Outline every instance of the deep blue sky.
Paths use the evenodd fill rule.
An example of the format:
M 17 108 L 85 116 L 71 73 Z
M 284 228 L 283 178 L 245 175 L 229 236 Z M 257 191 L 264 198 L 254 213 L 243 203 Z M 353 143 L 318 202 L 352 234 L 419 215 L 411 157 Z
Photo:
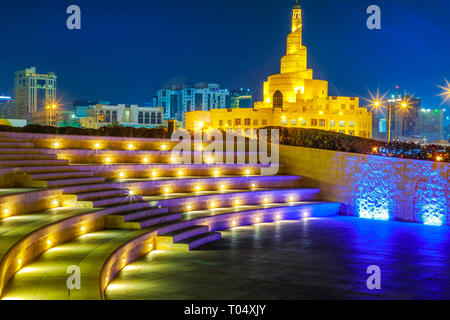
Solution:
M 142 104 L 156 94 L 157 90 L 173 82 L 192 84 L 199 81 L 215 82 L 229 88 L 250 87 L 258 99 L 261 95 L 262 84 L 268 75 L 279 72 L 280 59 L 285 51 L 287 35 L 290 29 L 290 11 L 295 0 L 108 0 L 58 0 L 50 1 L 0 0 L 0 93 L 13 94 L 13 71 L 36 65 L 38 72 L 54 71 L 58 76 L 58 94 L 66 102 L 79 98 L 99 98 L 121 103 Z M 315 77 L 330 81 L 330 94 L 368 96 L 367 89 L 386 91 L 397 85 L 423 99 L 423 106 L 438 106 L 442 99 L 436 96 L 441 90 L 435 85 L 444 83 L 444 77 L 450 78 L 450 2 L 446 0 L 415 1 L 411 0 L 299 0 L 304 12 L 304 42 L 309 50 L 309 67 L 313 68 Z M 66 27 L 66 7 L 72 4 L 80 5 L 82 12 L 82 31 L 69 31 Z M 366 8 L 372 4 L 380 5 L 382 12 L 382 31 L 371 31 L 366 28 Z

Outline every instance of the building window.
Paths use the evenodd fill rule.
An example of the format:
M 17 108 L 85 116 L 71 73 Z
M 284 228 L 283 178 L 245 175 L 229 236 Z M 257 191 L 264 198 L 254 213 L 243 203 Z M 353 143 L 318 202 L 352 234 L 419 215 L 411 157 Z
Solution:
M 340 127 L 345 127 L 345 121 L 340 121 Z
M 307 126 L 307 120 L 302 120 L 301 123 L 302 126 Z
M 344 104 L 341 105 L 341 110 L 345 110 L 346 109 L 346 105 Z
M 145 124 L 150 124 L 150 113 L 146 112 L 145 115 Z
M 228 126 L 232 126 L 232 120 L 227 120 L 227 124 Z
M 159 113 L 157 115 L 157 124 L 162 124 L 162 115 L 163 114 Z
M 355 110 L 355 105 L 351 104 L 353 105 L 350 105 L 350 110 Z
M 345 134 L 345 130 L 340 130 L 339 133 L 344 134 Z
M 254 126 L 258 126 L 258 121 L 259 120 L 255 119 L 254 118 L 253 123 Z
M 223 120 L 219 120 L 219 127 L 221 128 L 223 125 Z
M 117 111 L 113 111 L 112 114 L 112 121 L 113 123 L 117 123 Z
M 330 127 L 335 127 L 335 120 L 331 120 L 330 123 Z
M 262 122 L 262 126 L 266 126 L 267 124 L 267 119 L 263 119 Z
M 282 125 L 287 125 L 287 120 L 286 119 L 282 119 L 281 123 L 282 121 Z
M 273 98 L 273 107 L 276 108 L 282 108 L 283 106 L 283 94 L 278 90 L 274 93 Z
M 354 127 L 355 126 L 355 122 L 353 121 L 349 121 L 349 125 L 350 127 Z
M 151 124 L 156 124 L 156 113 L 153 112 L 151 115 Z
M 138 117 L 138 123 L 141 124 L 143 123 L 143 112 L 139 112 Z
M 311 119 L 311 126 L 317 126 L 317 121 L 318 123 L 317 119 Z
M 296 125 L 297 124 L 297 120 L 296 119 L 292 119 L 291 121 L 292 125 Z
M 305 106 L 302 107 L 303 112 L 306 112 L 307 111 L 307 107 Z
M 319 122 L 319 126 L 324 127 L 325 127 L 326 123 L 327 122 L 323 119 L 320 119 Z
M 349 135 L 354 136 L 354 134 L 355 132 L 351 130 L 349 131 Z
M 241 120 L 242 119 L 238 118 L 236 119 L 235 120 L 235 126 L 240 126 L 241 124 Z
M 250 126 L 251 124 L 251 119 L 249 118 L 245 118 L 245 121 L 244 122 L 246 126 Z

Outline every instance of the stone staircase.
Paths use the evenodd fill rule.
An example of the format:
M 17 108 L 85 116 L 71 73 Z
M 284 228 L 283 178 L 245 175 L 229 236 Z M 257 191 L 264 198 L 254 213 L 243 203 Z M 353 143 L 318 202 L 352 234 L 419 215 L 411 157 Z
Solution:
M 83 212 L 80 217 L 70 215 L 70 222 L 63 220 L 57 222 L 62 231 L 63 243 L 89 232 L 122 232 L 123 239 L 111 240 L 111 248 L 104 252 L 103 263 L 125 246 L 132 252 L 138 238 L 148 236 L 152 244 L 143 251 L 166 250 L 189 251 L 221 238 L 220 230 L 269 222 L 335 215 L 339 214 L 339 204 L 321 202 L 319 189 L 301 187 L 301 177 L 288 175 L 266 176 L 259 175 L 260 165 L 233 165 L 208 163 L 200 165 L 177 165 L 168 163 L 170 147 L 164 150 L 101 150 L 100 155 L 116 154 L 110 158 L 122 159 L 120 164 L 111 161 L 106 164 L 93 161 L 92 151 L 84 149 L 62 149 L 38 148 L 28 139 L 0 136 L 0 179 L 3 174 L 3 182 L 10 179 L 21 192 L 45 191 L 49 198 L 37 199 L 40 209 L 27 208 L 27 212 L 43 215 L 43 209 L 62 208 Z M 46 234 L 43 225 L 36 231 L 36 241 L 52 236 L 57 227 L 51 223 Z M 10 204 L 4 204 L 0 193 L 0 208 L 6 216 L 19 215 Z M 93 214 L 102 219 L 100 224 L 82 218 Z M 73 164 L 71 160 L 64 158 L 65 154 L 77 154 L 77 163 Z M 140 157 L 151 153 L 151 161 L 136 163 Z M 15 268 L 19 271 L 23 262 L 21 258 Z M 45 245 L 39 244 L 40 252 L 45 252 Z M 32 251 L 36 258 L 38 251 Z M 107 284 L 112 278 L 108 275 Z M 0 295 L 2 285 L 0 276 Z

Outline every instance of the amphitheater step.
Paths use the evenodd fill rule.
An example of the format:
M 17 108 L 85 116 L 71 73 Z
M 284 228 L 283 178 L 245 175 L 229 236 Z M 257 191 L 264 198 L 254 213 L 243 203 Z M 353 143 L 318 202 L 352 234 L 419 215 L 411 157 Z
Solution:
M 158 216 L 163 214 L 167 214 L 167 208 L 161 208 L 149 207 L 144 209 L 138 210 L 134 210 L 123 212 L 118 213 L 113 215 L 110 215 L 105 218 L 105 227 L 111 229 L 140 229 L 140 224 L 133 222 L 129 223 L 131 221 L 148 217 L 154 216 Z
M 59 165 L 57 166 L 41 166 L 23 167 L 19 167 L 17 171 L 17 172 L 24 173 L 30 173 L 28 174 L 35 173 L 39 173 L 60 172 L 78 172 L 81 170 L 65 165 Z
M 128 190 L 120 189 L 106 189 L 104 190 L 96 191 L 77 194 L 77 200 L 82 201 L 89 201 L 98 200 L 103 198 L 107 198 L 115 196 L 123 196 L 128 195 Z
M 126 224 L 133 226 L 132 229 L 142 229 L 147 228 L 172 221 L 179 220 L 183 217 L 181 213 L 173 213 L 171 214 L 164 214 L 141 218 L 133 220 L 126 222 Z
M 27 187 L 59 187 L 75 185 L 100 183 L 104 182 L 104 178 L 94 177 L 88 177 L 86 178 L 82 178 L 64 179 L 60 179 L 45 181 L 31 181 Z
M 68 165 L 68 160 L 0 160 L 0 166 L 11 167 L 19 167 L 40 166 L 51 165 L 55 166 L 64 165 Z
M 168 209 L 166 208 L 153 207 L 153 208 L 136 211 L 123 212 L 116 215 L 119 217 L 125 222 L 131 221 L 144 218 L 168 213 Z
M 85 171 L 71 171 L 67 172 L 62 172 L 40 173 L 36 173 L 30 174 L 33 180 L 51 180 L 69 178 L 78 178 L 93 177 L 93 172 Z
M 124 204 L 107 208 L 107 213 L 111 215 L 118 214 L 123 212 L 127 212 L 135 210 L 136 211 L 151 208 L 150 204 L 148 202 L 142 201 L 144 202 L 137 202 Z
M 92 200 L 93 206 L 94 207 L 104 207 L 116 205 L 120 204 L 136 202 L 144 200 L 142 196 L 135 196 L 131 197 L 127 195 L 128 196 L 118 197 L 113 197 L 101 199 L 93 201 Z
M 21 142 L 0 142 L 0 148 L 33 148 L 34 146 L 34 144 L 33 143 Z
M 0 143 L 3 142 L 23 142 L 23 139 L 18 138 L 14 138 L 10 137 L 0 136 Z
M 192 226 L 181 229 L 158 236 L 156 240 L 157 250 L 169 250 L 173 249 L 174 242 L 179 242 L 186 239 L 191 238 L 195 236 L 209 232 L 209 226 Z
M 222 236 L 220 232 L 207 232 L 202 234 L 196 235 L 178 242 L 174 243 L 174 250 L 187 251 L 189 251 L 204 245 L 211 242 L 221 239 Z
M 8 148 L 3 148 L 0 150 L 0 154 L 46 154 L 48 153 L 43 153 L 42 150 L 38 149 L 30 149 L 32 148 L 26 149 Z
M 51 154 L 0 154 L 0 160 L 57 160 L 57 155 Z

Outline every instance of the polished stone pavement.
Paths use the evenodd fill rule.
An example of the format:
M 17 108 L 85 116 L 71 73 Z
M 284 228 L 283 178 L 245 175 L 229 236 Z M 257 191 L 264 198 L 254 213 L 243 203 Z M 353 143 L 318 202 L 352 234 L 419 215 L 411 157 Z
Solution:
M 107 299 L 149 299 L 153 300 L 180 299 L 450 299 L 450 228 L 426 226 L 417 224 L 366 220 L 350 217 L 335 217 L 331 218 L 307 219 L 300 221 L 263 224 L 252 227 L 237 228 L 223 233 L 223 239 L 191 252 L 155 251 L 125 268 L 107 289 Z M 381 290 L 371 292 L 366 285 L 366 281 L 369 276 L 366 272 L 369 265 L 378 265 L 381 269 Z

